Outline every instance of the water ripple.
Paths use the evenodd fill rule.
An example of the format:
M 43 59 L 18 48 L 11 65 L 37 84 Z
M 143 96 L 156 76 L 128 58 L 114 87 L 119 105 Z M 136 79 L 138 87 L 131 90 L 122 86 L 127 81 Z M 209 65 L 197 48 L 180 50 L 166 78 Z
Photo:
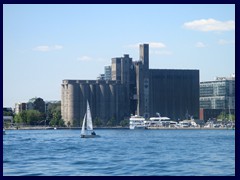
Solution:
M 157 131 L 152 130 L 144 131 L 116 130 L 98 130 L 97 134 L 101 134 L 102 138 L 90 139 L 81 139 L 79 131 L 71 130 L 30 130 L 32 131 L 24 130 L 13 130 L 3 137 L 3 176 L 43 176 L 47 175 L 56 176 L 112 176 L 114 175 L 121 176 L 125 175 L 132 176 L 140 175 L 145 176 L 235 176 L 235 135 L 234 131 L 224 130 L 219 131 L 203 130 L 181 130 L 175 131 L 171 130 Z

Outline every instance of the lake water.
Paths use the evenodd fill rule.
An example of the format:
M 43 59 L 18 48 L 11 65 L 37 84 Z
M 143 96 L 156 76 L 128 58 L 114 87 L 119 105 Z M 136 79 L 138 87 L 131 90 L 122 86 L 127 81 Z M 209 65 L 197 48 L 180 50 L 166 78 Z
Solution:
M 101 129 L 94 131 L 102 137 L 98 138 L 92 138 L 88 139 L 80 138 L 80 130 L 8 130 L 3 137 L 3 176 L 20 176 L 33 175 L 43 176 L 47 175 L 52 176 L 99 176 L 103 175 L 110 176 L 119 176 L 123 175 L 128 176 L 136 175 L 147 176 L 157 175 L 158 176 L 235 176 L 235 130 L 139 130 L 117 129 Z

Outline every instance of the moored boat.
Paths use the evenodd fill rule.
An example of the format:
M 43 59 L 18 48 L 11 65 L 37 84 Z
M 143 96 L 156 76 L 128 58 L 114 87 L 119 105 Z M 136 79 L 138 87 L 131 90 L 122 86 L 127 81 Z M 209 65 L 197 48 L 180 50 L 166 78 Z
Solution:
M 141 116 L 135 115 L 136 116 L 131 116 L 129 120 L 129 128 L 132 129 L 145 129 L 146 127 L 145 122 L 145 118 Z

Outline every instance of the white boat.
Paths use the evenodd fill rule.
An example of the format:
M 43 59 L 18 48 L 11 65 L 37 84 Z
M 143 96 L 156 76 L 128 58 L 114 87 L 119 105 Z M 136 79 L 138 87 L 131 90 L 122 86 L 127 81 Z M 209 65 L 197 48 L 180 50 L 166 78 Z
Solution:
M 130 121 L 129 124 L 129 128 L 132 129 L 145 129 L 145 127 L 146 127 L 144 122 L 145 120 L 145 118 L 137 115 L 133 116 L 130 116 L 132 117 L 128 120 Z
M 90 107 L 88 101 L 87 102 L 87 106 L 86 113 L 84 117 L 82 127 L 81 134 L 81 138 L 92 138 L 99 137 L 101 136 L 97 135 L 96 134 L 93 130 L 92 118 L 91 113 Z
M 163 126 L 165 123 L 170 122 L 170 118 L 166 117 L 162 117 L 158 116 L 160 117 L 150 117 L 150 119 L 145 121 L 145 125 L 148 126 Z
M 191 123 L 189 120 L 182 120 L 184 121 L 180 121 L 179 124 L 180 127 L 185 128 L 190 127 Z

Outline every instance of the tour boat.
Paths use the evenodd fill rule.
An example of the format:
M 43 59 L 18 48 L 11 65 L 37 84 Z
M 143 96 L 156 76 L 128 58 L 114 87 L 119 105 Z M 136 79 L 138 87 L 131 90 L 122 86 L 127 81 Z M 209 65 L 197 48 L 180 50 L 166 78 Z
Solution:
M 129 120 L 129 128 L 132 129 L 145 129 L 145 127 L 146 127 L 144 122 L 145 120 L 145 118 L 141 116 L 135 115 L 136 116 L 131 116 L 131 118 Z

